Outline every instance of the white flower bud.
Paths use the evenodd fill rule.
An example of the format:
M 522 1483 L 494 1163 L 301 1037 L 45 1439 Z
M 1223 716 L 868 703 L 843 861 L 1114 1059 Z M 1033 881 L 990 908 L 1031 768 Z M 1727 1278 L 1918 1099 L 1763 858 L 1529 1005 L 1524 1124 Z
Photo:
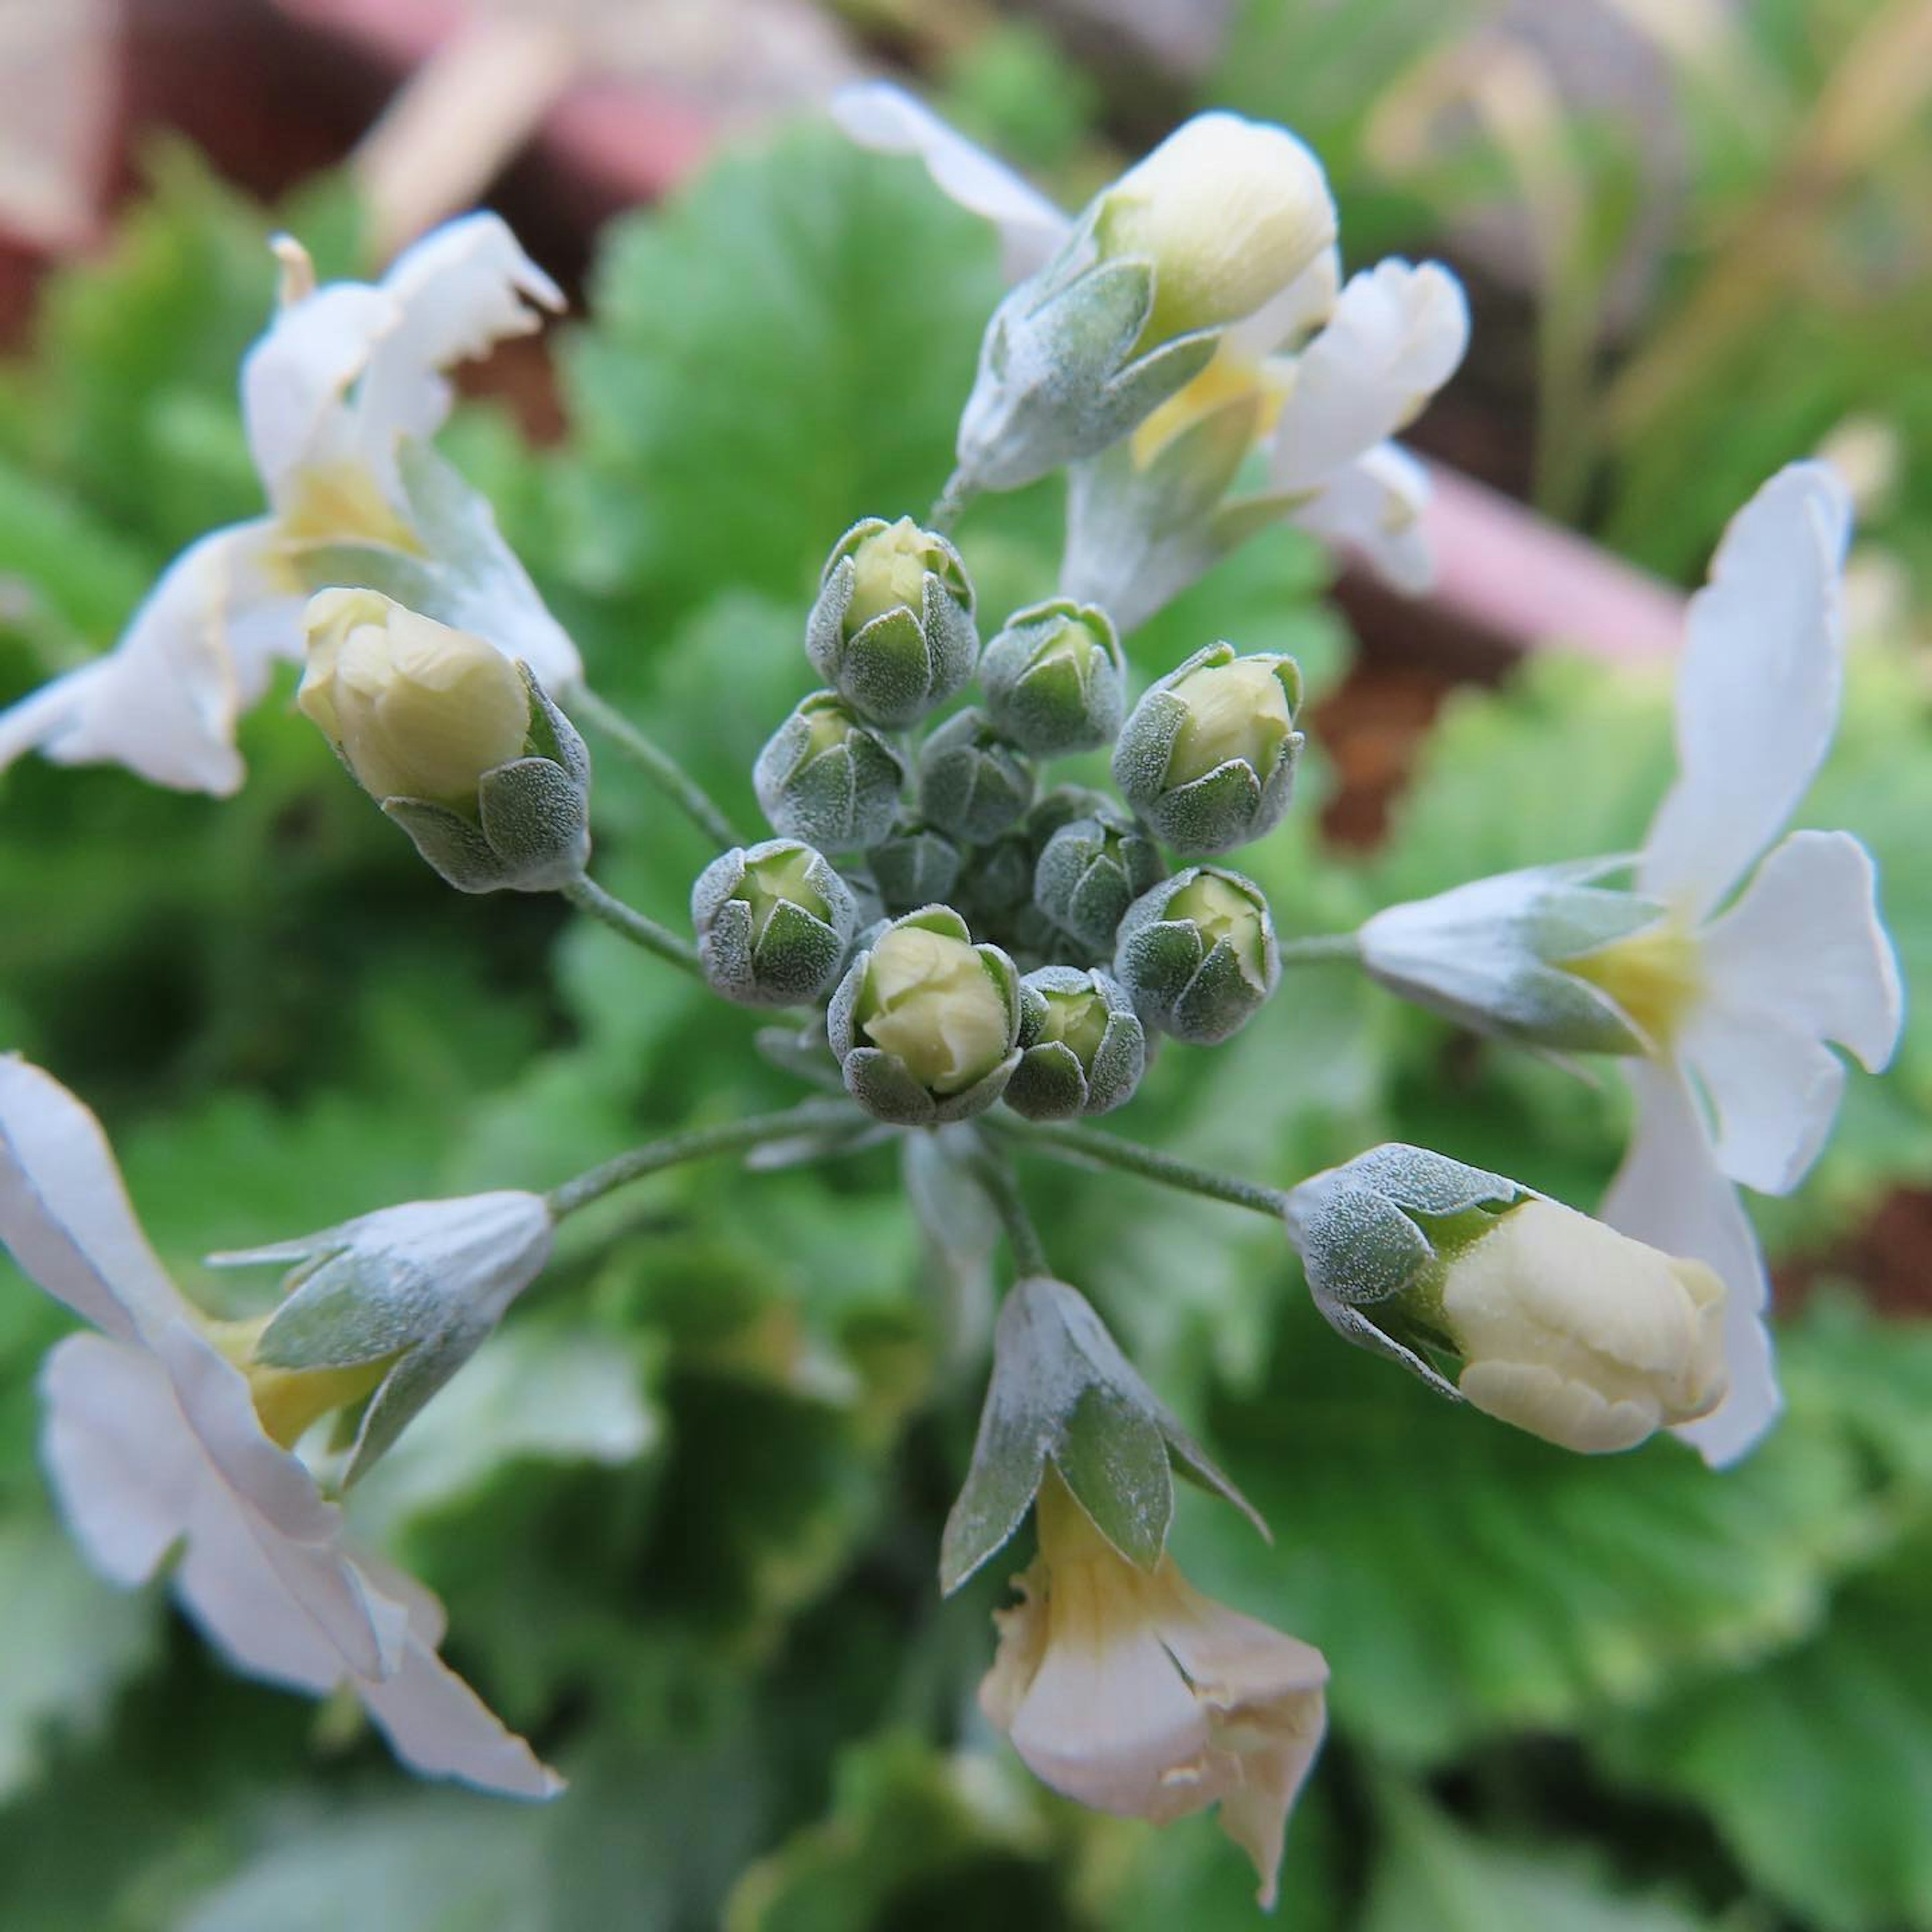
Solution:
M 1510 1210 L 1449 1260 L 1440 1282 L 1440 1326 L 1465 1360 L 1457 1387 L 1475 1407 L 1545 1438 L 1582 1453 L 1604 1453 L 1634 1447 L 1661 1426 L 1688 1423 L 1711 1412 L 1726 1392 L 1722 1328 L 1724 1284 L 1703 1263 L 1672 1258 L 1557 1202 L 1534 1198 Z
M 311 598 L 305 615 L 308 661 L 296 702 L 331 740 L 363 788 L 376 799 L 420 799 L 473 814 L 483 775 L 523 755 L 531 728 L 531 699 L 519 668 L 488 641 L 421 615 L 372 590 L 330 590 Z
M 1310 148 L 1284 129 L 1222 112 L 1196 116 L 1171 135 L 1102 196 L 1096 230 L 1105 256 L 1143 256 L 1155 266 L 1154 304 L 1142 340 L 1157 343 L 1192 331 L 1224 326 L 1254 314 L 1300 274 L 1336 238 L 1336 214 L 1321 165 Z
M 888 932 L 874 950 L 869 990 L 874 1011 L 860 1021 L 861 1030 L 877 1046 L 900 1058 L 920 1082 L 935 1094 L 950 1096 L 986 1076 L 1004 1058 L 1010 1046 L 1006 1005 L 971 944 L 914 926 Z

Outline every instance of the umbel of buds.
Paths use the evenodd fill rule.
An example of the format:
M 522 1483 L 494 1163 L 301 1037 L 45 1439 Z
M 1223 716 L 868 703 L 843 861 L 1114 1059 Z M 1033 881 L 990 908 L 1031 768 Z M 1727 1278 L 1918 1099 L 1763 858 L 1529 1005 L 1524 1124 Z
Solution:
M 849 1093 L 878 1118 L 898 1125 L 928 1125 L 960 1119 L 983 1112 L 998 1100 L 1018 1061 L 1019 976 L 1010 958 L 996 946 L 973 944 L 967 922 L 948 907 L 931 905 L 893 921 L 854 961 L 834 994 L 827 1015 L 828 1035 Z
M 1114 971 L 1146 1023 L 1192 1044 L 1215 1045 L 1238 1031 L 1273 993 L 1280 974 L 1278 946 L 1270 909 L 1260 889 L 1238 874 L 1216 867 L 1195 867 L 1157 884 L 1130 908 L 1119 928 Z
M 1338 1333 L 1400 1361 L 1442 1393 L 1459 1394 L 1484 1412 L 1565 1448 L 1588 1454 L 1628 1449 L 1663 1426 L 1688 1424 L 1712 1412 L 1726 1393 L 1723 1343 L 1724 1283 L 1702 1263 L 1671 1257 L 1508 1180 L 1414 1147 L 1388 1144 L 1305 1183 L 1291 1196 L 1289 1219 L 1318 1306 Z M 1432 1364 L 1439 1360 L 1455 1369 L 1454 1384 Z
M 556 890 L 580 877 L 589 856 L 587 753 L 579 735 L 524 665 L 512 662 L 484 640 L 422 616 L 373 590 L 328 590 L 310 598 L 305 615 L 308 659 L 296 701 L 330 740 L 353 776 L 449 884 L 465 892 Z
M 1036 781 L 1034 770 L 1015 747 L 1002 737 L 986 712 L 970 707 L 947 719 L 926 739 L 918 755 L 916 779 L 919 807 L 922 817 L 963 844 L 987 844 L 1018 823 L 1032 802 Z
M 814 668 L 864 718 L 895 728 L 912 724 L 960 690 L 971 677 L 979 653 L 974 592 L 959 554 L 945 538 L 903 518 L 892 524 L 874 517 L 856 523 L 834 546 L 824 568 L 819 594 L 808 620 L 806 649 Z
M 1321 167 L 1310 150 L 1283 130 L 1221 113 L 1192 120 L 1090 204 L 1054 260 L 1010 293 L 994 314 L 982 340 L 976 382 L 961 418 L 957 451 L 961 483 L 974 489 L 1012 489 L 1114 443 L 1208 365 L 1226 327 L 1256 313 L 1282 294 L 1333 244 L 1336 218 Z
M 693 886 L 691 910 L 702 965 L 710 985 L 728 998 L 746 1005 L 784 1005 L 814 1002 L 832 986 L 843 964 L 857 923 L 857 902 L 850 886 L 818 851 L 796 839 L 778 839 L 725 853 L 706 868 Z
M 1238 655 L 1231 644 L 1217 642 L 1196 653 L 1148 691 L 1126 722 L 1114 754 L 1113 772 L 1123 794 L 1163 840 L 1187 853 L 1219 853 L 1252 842 L 1272 830 L 1287 811 L 1303 735 L 1294 726 L 1303 687 L 1294 660 L 1278 654 Z
M 1138 1088 L 1146 1066 L 1145 1030 L 1124 988 L 1104 972 L 1046 965 L 1027 975 L 1021 983 L 1020 1058 L 1004 1093 L 1006 1106 L 1030 1120 L 1050 1120 L 1105 1113 L 1124 1103 Z
M 808 695 L 784 722 L 759 753 L 753 772 L 754 787 L 761 808 L 776 831 L 826 852 L 846 852 L 874 845 L 889 836 L 896 814 L 905 768 L 890 744 L 834 692 L 822 691 Z
M 1094 952 L 1112 954 L 1119 923 L 1132 904 L 1160 880 L 1166 868 L 1158 848 L 1131 818 L 1109 806 L 1100 814 L 1074 820 L 1054 832 L 1040 854 L 1033 881 L 1035 903 L 1057 928 Z
M 1099 608 L 1060 598 L 1017 612 L 985 650 L 979 670 L 988 710 L 998 730 L 1023 750 L 1037 757 L 1052 756 L 1112 743 L 1124 716 L 1126 666 L 1114 626 Z

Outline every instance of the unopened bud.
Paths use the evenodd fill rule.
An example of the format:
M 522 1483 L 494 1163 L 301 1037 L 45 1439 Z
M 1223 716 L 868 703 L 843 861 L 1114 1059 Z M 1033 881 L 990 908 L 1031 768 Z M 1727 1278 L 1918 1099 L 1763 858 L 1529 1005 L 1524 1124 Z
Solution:
M 1137 1088 L 1144 1070 L 1148 1050 L 1144 1030 L 1125 989 L 1106 973 L 1048 965 L 1026 975 L 1021 985 L 1020 1059 L 1004 1093 L 1006 1104 L 1030 1120 L 1055 1120 L 1105 1113 L 1124 1103 Z
M 1238 874 L 1219 868 L 1195 866 L 1156 885 L 1130 907 L 1118 928 L 1114 970 L 1145 1023 L 1194 1044 L 1214 1045 L 1239 1030 L 1274 992 L 1280 971 L 1277 943 L 1268 902 L 1258 887 Z
M 918 754 L 916 780 L 920 815 L 964 845 L 986 844 L 1020 821 L 1033 800 L 1036 781 L 1034 769 L 1019 751 L 1002 736 L 985 712 L 969 708 L 947 719 L 926 739 Z
M 1094 230 L 1105 260 L 1142 256 L 1154 264 L 1155 295 L 1143 340 L 1152 344 L 1201 329 L 1218 328 L 1255 314 L 1291 284 L 1336 239 L 1336 214 L 1321 164 L 1306 146 L 1280 127 L 1211 112 L 1186 122 L 1101 196 Z
M 890 835 L 898 808 L 905 768 L 884 736 L 866 724 L 836 693 L 824 690 L 807 697 L 778 728 L 758 756 L 752 778 L 760 804 L 776 831 L 829 852 L 846 852 L 875 845 Z
M 1062 598 L 1018 612 L 987 646 L 979 667 L 988 710 L 998 730 L 1024 751 L 1042 758 L 1112 743 L 1124 716 L 1125 662 L 1112 625 L 1100 609 Z
M 808 624 L 806 649 L 814 667 L 862 716 L 878 724 L 897 728 L 913 723 L 960 690 L 972 676 L 979 650 L 972 587 L 958 551 L 944 538 L 904 518 L 891 524 L 874 517 L 856 524 L 832 548 Z
M 1222 642 L 1205 648 L 1150 689 L 1126 722 L 1114 755 L 1113 772 L 1124 796 L 1148 820 L 1158 836 L 1185 852 L 1220 852 L 1252 842 L 1278 824 L 1290 802 L 1295 763 L 1304 740 L 1294 722 L 1302 698 L 1300 672 L 1293 658 L 1277 654 L 1238 656 L 1232 646 Z
M 712 987 L 728 999 L 747 1005 L 785 1005 L 814 1001 L 832 985 L 844 962 L 857 921 L 857 904 L 850 886 L 819 852 L 796 839 L 779 839 L 727 852 L 707 866 L 692 887 L 692 912 L 702 967 Z
M 357 781 L 410 835 L 424 858 L 458 890 L 556 890 L 580 875 L 588 856 L 588 757 L 580 738 L 529 672 L 483 639 L 427 618 L 372 590 L 329 590 L 312 597 L 307 608 L 308 662 L 296 701 L 329 739 Z
M 884 908 L 897 915 L 923 906 L 950 902 L 960 875 L 962 856 L 958 846 L 943 834 L 928 827 L 909 824 L 896 829 L 889 838 L 868 850 L 866 862 Z
M 1016 1064 L 1019 1018 L 1018 975 L 1009 958 L 996 946 L 974 944 L 966 922 L 948 908 L 926 908 L 892 922 L 854 962 L 834 995 L 828 1015 L 828 1034 L 849 1092 L 878 1118 L 902 1125 L 936 1124 L 982 1112 L 998 1099 Z
M 1120 922 L 1132 904 L 1162 878 L 1166 868 L 1158 848 L 1130 818 L 1113 809 L 1106 816 L 1076 819 L 1055 832 L 1040 856 L 1034 880 L 1034 902 L 1056 927 L 1094 952 L 1112 953 Z

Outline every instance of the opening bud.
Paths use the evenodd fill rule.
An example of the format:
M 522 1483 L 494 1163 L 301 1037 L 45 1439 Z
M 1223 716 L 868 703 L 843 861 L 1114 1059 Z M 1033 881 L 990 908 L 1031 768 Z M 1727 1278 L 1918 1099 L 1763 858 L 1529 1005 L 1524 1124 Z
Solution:
M 1112 953 L 1120 922 L 1131 904 L 1161 879 L 1166 868 L 1157 846 L 1132 819 L 1111 809 L 1105 815 L 1078 818 L 1054 832 L 1040 855 L 1033 880 L 1034 902 L 1057 928 L 1095 952 Z
M 901 1125 L 932 1124 L 982 1112 L 999 1097 L 1016 1063 L 1019 1016 L 1018 975 L 1010 959 L 995 946 L 974 944 L 966 922 L 950 908 L 934 905 L 892 921 L 853 963 L 833 997 L 828 1015 L 828 1035 L 850 1092 L 876 1117 Z
M 1048 965 L 1026 975 L 1021 985 L 1020 1060 L 1004 1094 L 1007 1105 L 1029 1120 L 1058 1120 L 1107 1112 L 1125 1102 L 1138 1088 L 1145 1069 L 1148 1048 L 1144 1028 L 1125 989 L 1106 973 Z
M 1124 724 L 1113 760 L 1113 773 L 1124 794 L 1162 838 L 1186 852 L 1220 852 L 1252 842 L 1278 824 L 1290 803 L 1295 764 L 1304 739 L 1294 723 L 1303 688 L 1295 661 L 1276 653 L 1238 656 L 1232 645 L 1219 642 L 1197 653 L 1147 692 Z
M 1004 740 L 985 711 L 968 708 L 948 719 L 926 738 L 918 754 L 916 780 L 919 808 L 922 817 L 962 844 L 975 846 L 988 843 L 1018 822 L 1032 802 L 1036 780 L 1034 769 L 1016 746 Z
M 1154 299 L 1143 340 L 1156 344 L 1193 331 L 1222 328 L 1258 311 L 1311 266 L 1336 237 L 1336 213 L 1321 164 L 1310 148 L 1284 129 L 1222 112 L 1198 115 L 1176 130 L 1100 198 L 1094 228 L 1104 259 L 1144 257 L 1154 268 Z
M 422 855 L 449 884 L 465 892 L 556 890 L 580 876 L 589 856 L 587 752 L 571 722 L 547 696 L 526 664 L 513 662 L 485 640 L 430 620 L 372 590 L 330 590 L 312 597 L 307 608 L 308 662 L 296 701 L 328 738 L 357 781 L 409 834 Z
M 819 852 L 796 839 L 779 839 L 727 852 L 705 868 L 692 888 L 692 911 L 701 963 L 710 984 L 727 998 L 747 1005 L 784 1005 L 817 1000 L 838 977 L 857 923 L 858 904 L 850 887 Z
M 1703 1263 L 1674 1258 L 1504 1178 L 1415 1148 L 1390 1144 L 1309 1181 L 1292 1197 L 1290 1218 L 1318 1307 L 1340 1334 L 1400 1361 L 1435 1388 L 1558 1445 L 1590 1454 L 1630 1448 L 1662 1426 L 1686 1424 L 1712 1412 L 1725 1395 L 1723 1282 Z
M 892 524 L 874 517 L 856 524 L 834 545 L 823 573 L 820 592 L 808 621 L 806 648 L 814 666 L 861 714 L 876 723 L 897 728 L 913 723 L 959 691 L 970 680 L 979 653 L 973 590 L 958 554 L 945 538 L 904 518 Z
M 822 691 L 808 695 L 780 726 L 759 754 L 753 772 L 754 787 L 761 808 L 776 831 L 826 852 L 844 852 L 876 845 L 890 835 L 905 775 L 904 765 L 890 743 L 834 692 Z
M 1100 608 L 1061 598 L 1018 612 L 987 646 L 979 668 L 988 710 L 998 730 L 1022 748 L 1036 756 L 1048 756 L 1112 743 L 1124 717 L 1125 663 L 1113 626 Z
M 1216 1044 L 1239 1030 L 1274 992 L 1280 974 L 1277 940 L 1265 896 L 1251 881 L 1222 868 L 1194 866 L 1154 886 L 1131 905 L 1118 928 L 1114 970 L 1145 1023 L 1194 1044 Z

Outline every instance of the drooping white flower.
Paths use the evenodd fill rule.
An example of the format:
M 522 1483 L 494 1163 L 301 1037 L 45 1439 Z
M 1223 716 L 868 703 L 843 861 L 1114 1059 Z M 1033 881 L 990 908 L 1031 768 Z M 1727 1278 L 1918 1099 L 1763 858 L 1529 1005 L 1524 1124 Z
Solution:
M 423 566 L 457 562 L 472 576 L 488 571 L 500 616 L 489 640 L 526 662 L 550 689 L 564 690 L 581 674 L 574 647 L 544 610 L 479 502 L 463 506 L 462 559 L 445 559 L 451 512 L 428 515 L 404 459 L 442 425 L 452 402 L 446 370 L 502 339 L 539 326 L 538 308 L 560 308 L 562 297 L 496 215 L 479 212 L 441 226 L 404 251 L 380 284 L 340 283 L 316 288 L 306 256 L 292 241 L 278 243 L 284 269 L 280 310 L 242 364 L 240 390 L 248 442 L 268 502 L 267 514 L 201 538 L 172 563 L 110 652 L 51 682 L 0 715 L 0 770 L 30 748 L 62 763 L 118 762 L 155 784 L 226 795 L 238 788 L 244 771 L 233 741 L 238 716 L 263 694 L 276 659 L 302 655 L 303 560 L 340 546 L 373 547 Z
M 1331 244 L 1270 302 L 1228 329 L 1213 362 L 1120 445 L 1072 468 L 1064 593 L 1103 605 L 1125 630 L 1151 614 L 1232 549 L 1270 524 L 1286 520 L 1363 557 L 1396 588 L 1412 592 L 1426 588 L 1433 568 L 1420 522 L 1429 495 L 1426 472 L 1392 440 L 1459 366 L 1467 344 L 1469 320 L 1460 284 L 1440 265 L 1388 260 L 1340 286 L 1337 253 Z M 846 88 L 833 101 L 834 117 L 856 141 L 888 152 L 916 154 L 945 194 L 998 226 L 1009 277 L 1018 280 L 1042 266 L 1072 235 L 1075 224 L 1004 164 L 968 142 L 902 89 L 877 82 Z M 1256 490 L 1230 497 L 1238 472 L 1258 446 L 1266 451 L 1266 472 Z
M 1144 1571 L 1108 1544 L 1055 1472 L 1047 1472 L 1035 1502 L 1040 1555 L 1016 1582 L 1022 1603 L 995 1616 L 1001 1633 L 997 1660 L 980 1690 L 980 1706 L 1043 1783 L 1095 1810 L 1165 1823 L 1219 1803 L 1222 1828 L 1254 1862 L 1264 1909 L 1274 1904 L 1286 1819 L 1318 1749 L 1325 1726 L 1326 1664 L 1319 1651 L 1209 1599 L 1189 1584 L 1168 1555 Z
M 1848 496 L 1828 467 L 1802 462 L 1778 472 L 1733 519 L 1714 559 L 1708 584 L 1691 601 L 1676 702 L 1679 776 L 1655 815 L 1636 864 L 1636 890 L 1670 908 L 1660 924 L 1569 964 L 1621 1005 L 1648 1036 L 1653 1051 L 1632 1072 L 1639 1112 L 1632 1145 L 1602 1210 L 1611 1224 L 1670 1252 L 1706 1262 L 1726 1280 L 1730 1396 L 1711 1417 L 1678 1430 L 1714 1464 L 1733 1460 L 1761 1436 L 1780 1406 L 1764 1314 L 1768 1288 L 1762 1256 L 1732 1183 L 1779 1195 L 1794 1187 L 1817 1158 L 1834 1122 L 1846 1078 L 1834 1042 L 1874 1072 L 1889 1063 L 1903 1022 L 1898 962 L 1879 912 L 1874 863 L 1861 842 L 1844 832 L 1798 831 L 1768 851 L 1812 782 L 1836 729 L 1843 682 L 1842 569 L 1851 519 Z
M 314 1373 L 259 1369 L 246 1376 L 218 1346 L 224 1335 L 182 1298 L 142 1234 L 100 1124 L 82 1103 L 42 1070 L 10 1055 L 0 1059 L 0 1239 L 39 1286 L 95 1326 L 56 1346 L 43 1369 L 44 1460 L 74 1534 L 97 1569 L 124 1587 L 146 1581 L 178 1546 L 172 1584 L 182 1606 L 219 1648 L 248 1673 L 318 1696 L 348 1684 L 411 1768 L 518 1797 L 550 1797 L 562 1784 L 437 1656 L 444 1624 L 440 1605 L 421 1585 L 346 1546 L 343 1516 L 290 1446 L 310 1419 L 367 1390 L 383 1372 L 382 1363 Z

